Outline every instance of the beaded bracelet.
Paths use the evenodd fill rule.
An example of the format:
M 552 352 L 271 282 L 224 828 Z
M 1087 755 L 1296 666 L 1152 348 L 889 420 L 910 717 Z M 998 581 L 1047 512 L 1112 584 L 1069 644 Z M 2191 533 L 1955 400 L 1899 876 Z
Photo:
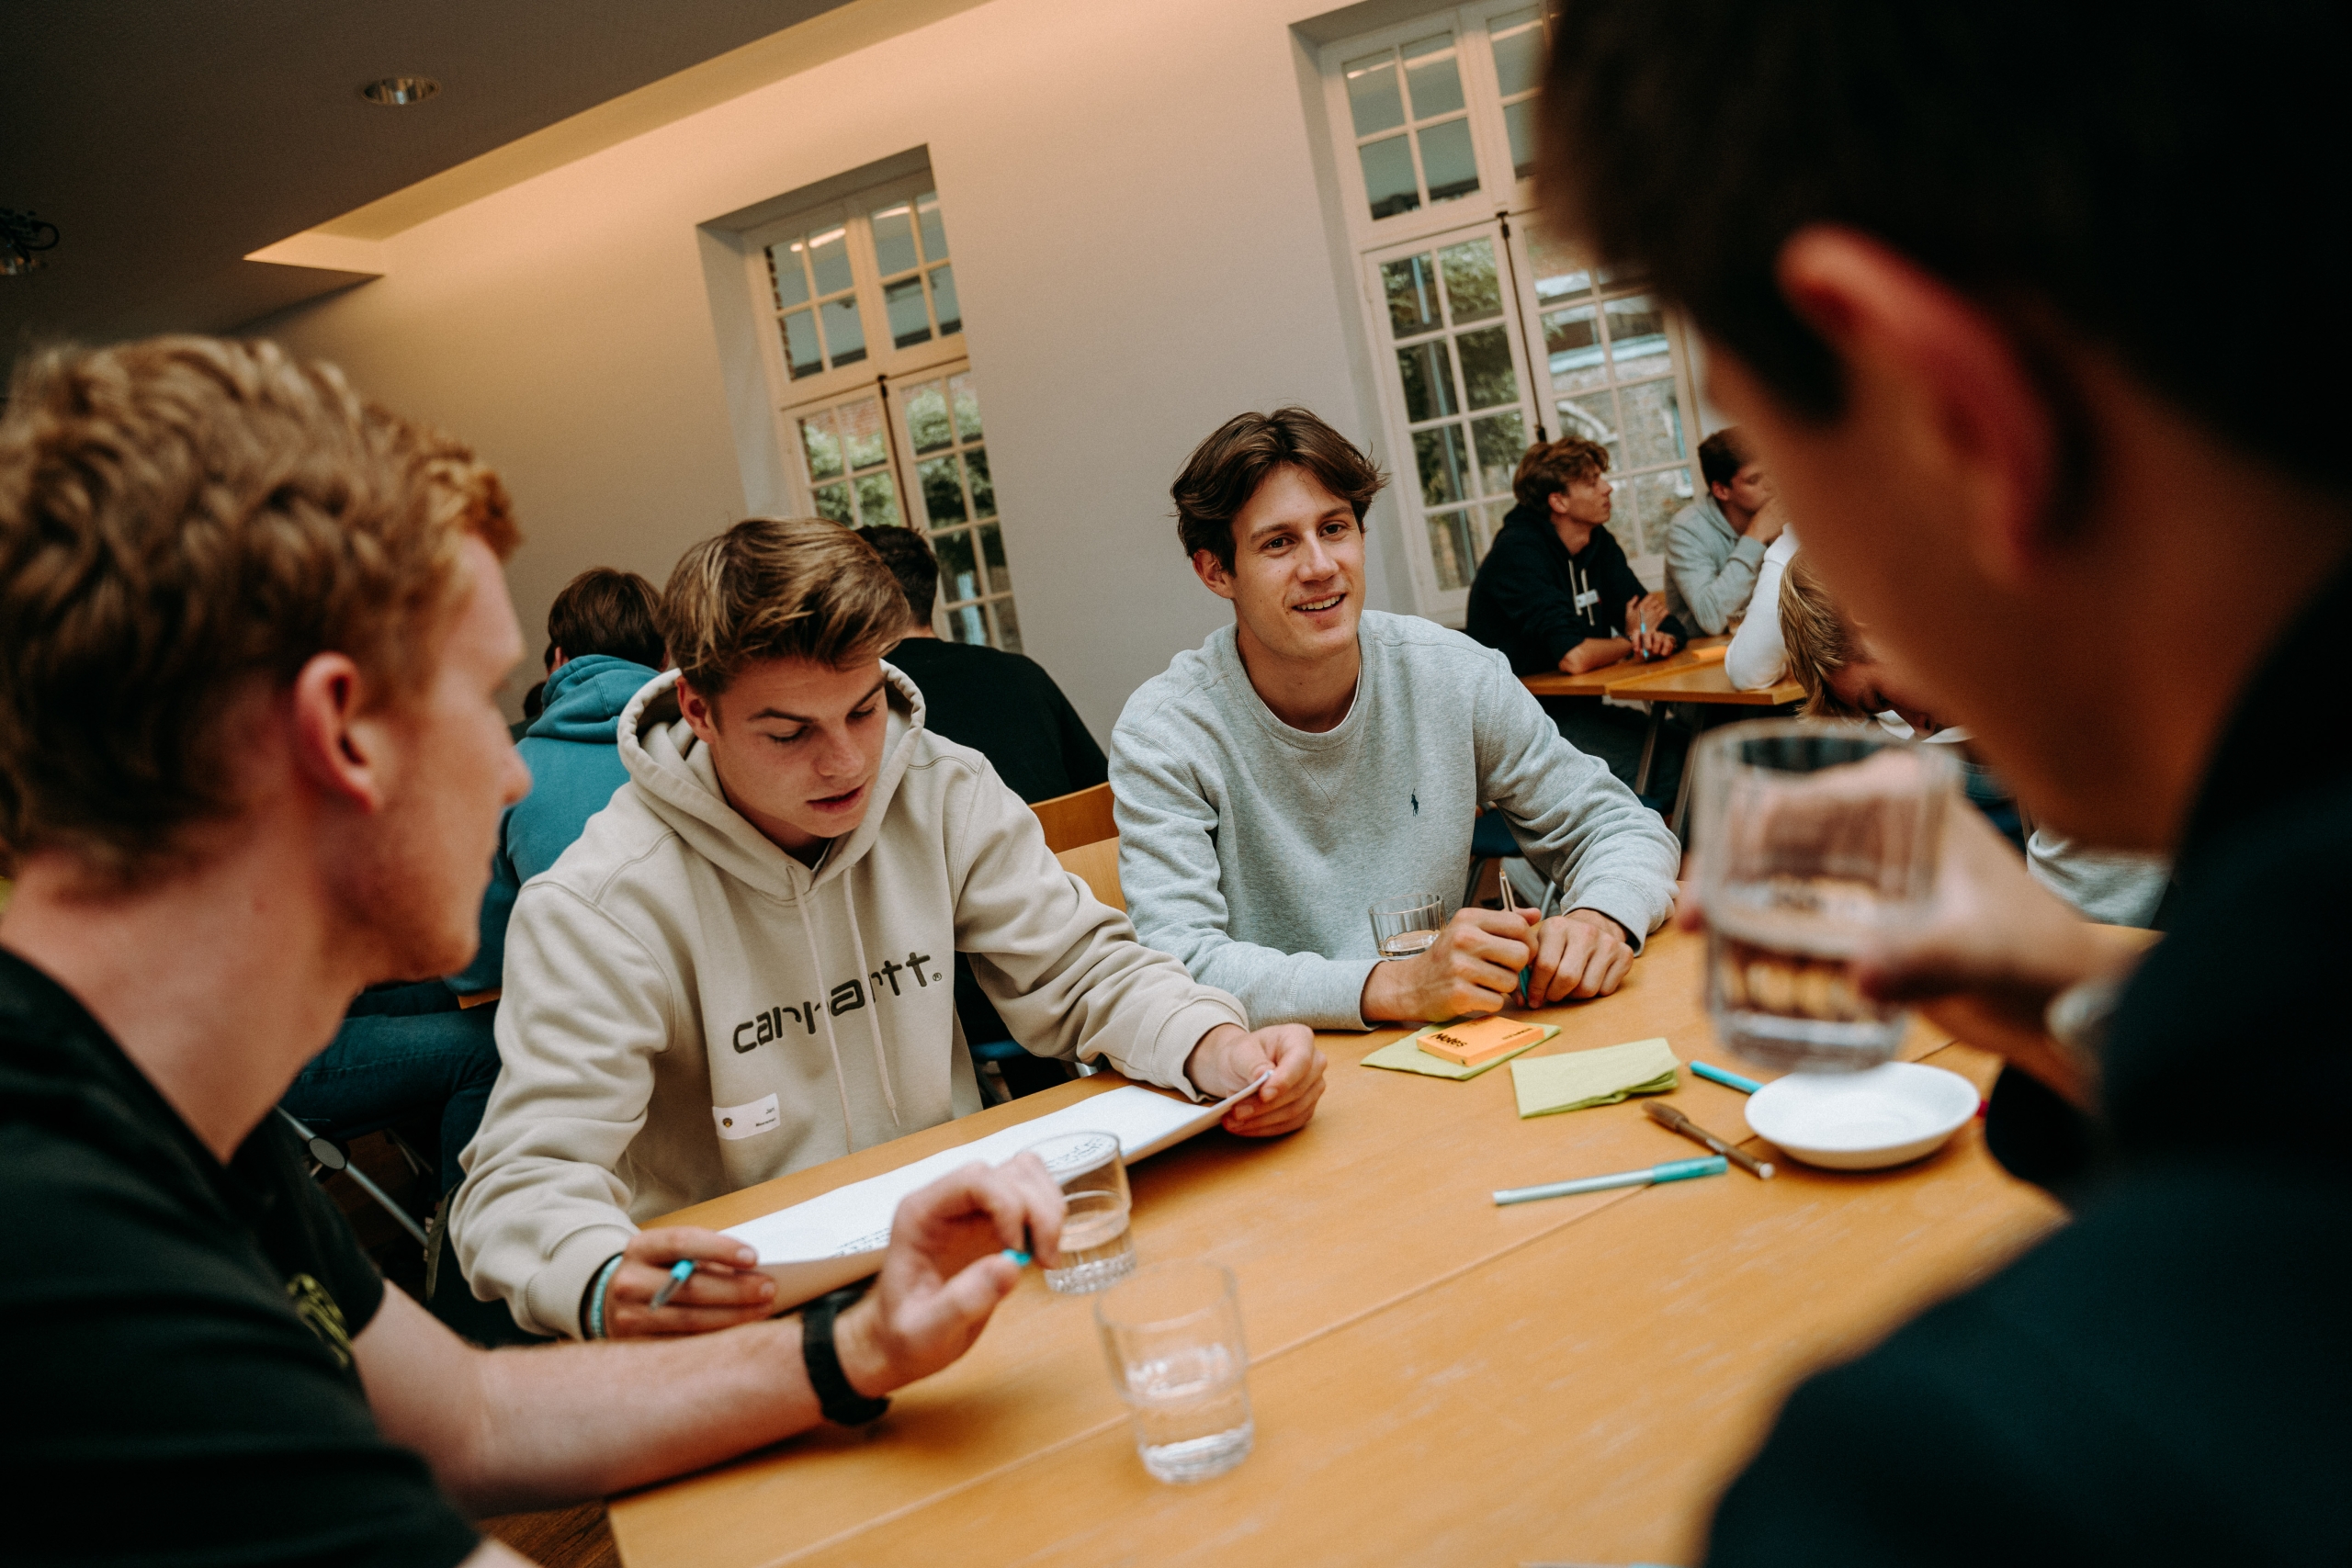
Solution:
M 624 1259 L 625 1254 L 616 1253 L 606 1261 L 593 1279 L 589 1290 L 587 1314 L 587 1338 L 599 1341 L 605 1338 L 605 1296 L 612 1277 Z

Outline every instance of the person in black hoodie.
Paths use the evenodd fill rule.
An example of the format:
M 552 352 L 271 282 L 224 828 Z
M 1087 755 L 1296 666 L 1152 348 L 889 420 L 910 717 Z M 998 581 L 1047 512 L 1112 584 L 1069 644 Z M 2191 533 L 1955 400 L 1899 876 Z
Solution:
M 1668 612 L 1663 595 L 1645 589 L 1606 525 L 1613 506 L 1606 449 L 1585 438 L 1571 436 L 1529 447 L 1512 480 L 1515 504 L 1479 568 L 1468 599 L 1466 635 L 1506 654 L 1515 673 L 1581 673 L 1635 658 L 1670 655 L 1688 634 Z M 1567 740 L 1607 762 L 1623 783 L 1633 784 L 1647 723 L 1636 709 L 1606 707 L 1599 697 L 1551 697 L 1542 701 Z M 1653 789 L 1671 792 L 1675 780 L 1653 772 Z

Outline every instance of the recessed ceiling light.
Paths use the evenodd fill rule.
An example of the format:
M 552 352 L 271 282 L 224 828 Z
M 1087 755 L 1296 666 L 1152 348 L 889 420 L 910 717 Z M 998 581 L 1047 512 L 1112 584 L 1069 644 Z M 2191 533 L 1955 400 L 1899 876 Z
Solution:
M 435 79 L 414 76 L 393 76 L 372 82 L 360 88 L 360 95 L 369 102 L 389 107 L 405 106 L 420 102 L 436 96 L 441 86 Z

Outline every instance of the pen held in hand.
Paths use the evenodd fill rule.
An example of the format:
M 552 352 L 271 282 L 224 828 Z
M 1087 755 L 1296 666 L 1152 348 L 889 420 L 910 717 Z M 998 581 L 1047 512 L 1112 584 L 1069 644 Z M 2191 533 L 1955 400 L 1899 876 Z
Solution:
M 1776 1173 L 1770 1163 L 1758 1161 L 1743 1151 L 1700 1127 L 1679 1110 L 1656 1100 L 1645 1101 L 1645 1110 L 1651 1118 L 1668 1130 L 1703 1145 L 1761 1179 L 1771 1179 Z
M 681 1258 L 673 1264 L 669 1277 L 657 1291 L 650 1302 L 650 1307 L 657 1309 L 665 1306 L 678 1291 L 695 1271 L 695 1260 Z

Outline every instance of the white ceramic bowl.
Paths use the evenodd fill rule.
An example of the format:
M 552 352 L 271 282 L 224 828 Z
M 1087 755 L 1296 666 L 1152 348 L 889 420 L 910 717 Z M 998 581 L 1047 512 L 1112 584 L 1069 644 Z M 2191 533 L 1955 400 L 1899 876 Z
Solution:
M 1980 1102 L 1975 1087 L 1956 1073 L 1916 1064 L 1895 1062 L 1854 1074 L 1792 1074 L 1770 1083 L 1751 1096 L 1745 1110 L 1749 1128 L 1792 1157 L 1813 1166 L 1835 1169 L 1876 1169 L 1917 1159 L 1935 1151 L 1974 1116 Z

